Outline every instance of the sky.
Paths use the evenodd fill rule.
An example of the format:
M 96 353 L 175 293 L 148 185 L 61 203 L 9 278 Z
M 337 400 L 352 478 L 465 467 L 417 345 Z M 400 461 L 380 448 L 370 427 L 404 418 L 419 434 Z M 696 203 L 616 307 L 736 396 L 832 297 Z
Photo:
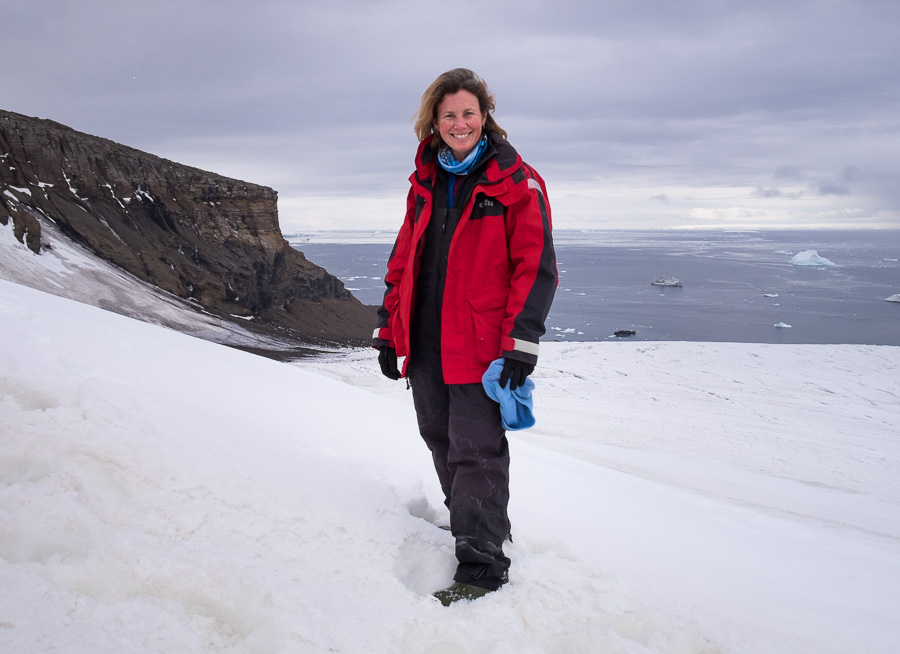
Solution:
M 892 0 L 687 0 L 681 1 L 513 0 L 443 3 L 428 0 L 297 2 L 290 0 L 161 0 L 152 3 L 127 0 L 15 0 L 4 11 L 4 65 L 0 71 L 0 109 L 53 120 L 169 159 L 278 190 L 281 227 L 285 234 L 318 229 L 398 229 L 402 219 L 416 144 L 411 120 L 424 90 L 441 72 L 463 65 L 481 74 L 497 98 L 496 120 L 509 132 L 510 141 L 547 181 L 555 229 L 772 228 L 900 228 L 900 4 Z

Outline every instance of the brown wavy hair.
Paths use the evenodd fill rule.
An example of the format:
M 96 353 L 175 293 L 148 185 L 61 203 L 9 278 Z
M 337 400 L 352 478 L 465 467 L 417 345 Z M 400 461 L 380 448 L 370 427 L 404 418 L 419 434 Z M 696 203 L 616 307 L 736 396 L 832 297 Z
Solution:
M 484 129 L 493 131 L 505 139 L 508 135 L 493 118 L 492 113 L 495 109 L 495 97 L 489 90 L 485 81 L 471 70 L 464 68 L 456 68 L 440 75 L 426 90 L 422 96 L 419 107 L 413 118 L 416 135 L 420 143 L 432 135 L 436 136 L 431 144 L 436 150 L 443 142 L 438 131 L 435 127 L 438 106 L 446 95 L 465 90 L 473 94 L 478 99 L 480 112 L 487 115 Z

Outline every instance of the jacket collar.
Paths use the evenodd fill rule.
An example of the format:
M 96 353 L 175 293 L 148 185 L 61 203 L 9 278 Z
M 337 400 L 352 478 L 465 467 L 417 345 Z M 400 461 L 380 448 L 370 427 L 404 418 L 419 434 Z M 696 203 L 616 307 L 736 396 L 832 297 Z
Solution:
M 494 132 L 488 130 L 488 150 L 485 156 L 489 158 L 483 174 L 489 182 L 495 183 L 513 174 L 513 172 L 521 167 L 522 161 L 515 149 L 504 139 Z M 433 179 L 437 173 L 436 151 L 431 147 L 432 140 L 438 137 L 433 135 L 420 142 L 416 156 L 416 175 L 422 180 Z

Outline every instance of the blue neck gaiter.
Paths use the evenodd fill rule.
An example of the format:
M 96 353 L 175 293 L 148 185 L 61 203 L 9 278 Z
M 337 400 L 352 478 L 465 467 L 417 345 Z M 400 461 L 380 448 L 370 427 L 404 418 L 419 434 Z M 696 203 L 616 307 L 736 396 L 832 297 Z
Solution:
M 472 151 L 462 162 L 458 162 L 455 158 L 451 149 L 446 145 L 441 148 L 438 153 L 437 158 L 440 165 L 444 170 L 457 175 L 466 175 L 478 161 L 481 155 L 487 147 L 487 136 L 483 135 L 477 146 Z
M 454 191 L 457 175 L 465 175 L 472 170 L 479 160 L 487 145 L 487 135 L 483 135 L 477 146 L 469 154 L 463 162 L 458 162 L 455 158 L 451 149 L 445 145 L 438 152 L 437 159 L 440 166 L 449 173 L 448 178 L 448 207 L 454 208 Z

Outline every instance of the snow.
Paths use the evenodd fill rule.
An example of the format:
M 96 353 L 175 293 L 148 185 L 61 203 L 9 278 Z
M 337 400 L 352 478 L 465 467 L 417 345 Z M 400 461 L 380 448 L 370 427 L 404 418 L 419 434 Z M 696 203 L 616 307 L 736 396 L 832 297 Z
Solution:
M 513 534 L 511 582 L 498 593 L 447 609 L 430 600 L 430 592 L 449 583 L 454 567 L 452 538 L 437 526 L 447 520 L 427 451 L 419 439 L 409 391 L 381 377 L 372 350 L 348 350 L 291 364 L 279 363 L 5 281 L 0 285 L 0 652 L 461 652 L 766 653 L 894 652 L 900 633 L 900 397 L 900 348 L 631 342 L 545 343 L 535 378 L 536 428 L 511 434 Z
M 80 199 L 84 199 L 78 195 L 78 191 L 72 185 L 72 180 L 68 176 L 64 169 L 62 172 L 63 177 L 65 180 L 67 185 L 70 192 Z
M 42 249 L 40 256 L 15 239 L 12 221 L 6 227 L 0 226 L 0 278 L 140 319 L 169 327 L 217 342 L 250 347 L 262 347 L 277 345 L 272 339 L 267 340 L 225 321 L 189 308 L 184 300 L 145 283 L 94 255 L 62 235 L 51 220 L 42 220 L 41 242 L 50 246 Z M 22 206 L 23 211 L 38 211 Z
M 111 184 L 107 183 L 100 185 L 107 188 L 110 192 L 112 198 L 124 209 L 126 208 L 122 200 L 116 197 L 115 192 Z M 110 227 L 110 231 L 114 231 L 111 229 Z M 105 226 L 109 227 L 108 224 Z
M 826 267 L 835 266 L 836 264 L 828 259 L 819 255 L 816 250 L 806 250 L 795 255 L 791 260 L 791 265 L 797 266 L 818 267 Z

